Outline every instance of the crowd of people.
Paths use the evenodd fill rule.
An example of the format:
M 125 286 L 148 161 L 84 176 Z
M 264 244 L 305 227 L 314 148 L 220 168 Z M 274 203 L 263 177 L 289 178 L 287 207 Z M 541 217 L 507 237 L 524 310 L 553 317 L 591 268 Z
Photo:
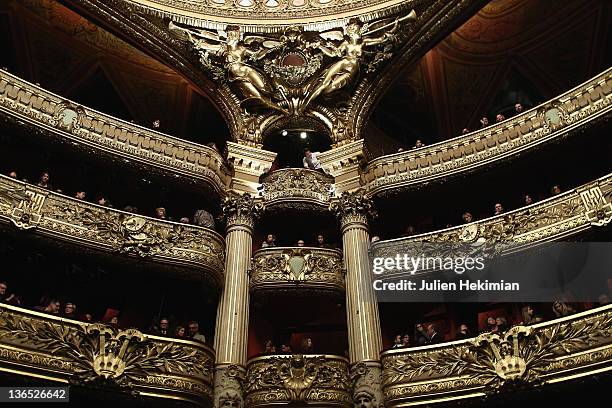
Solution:
M 392 349 L 423 346 L 441 343 L 445 341 L 452 341 L 461 340 L 473 337 L 479 333 L 495 333 L 502 334 L 512 327 L 509 322 L 507 317 L 501 316 L 489 315 L 486 319 L 485 325 L 478 330 L 471 329 L 469 324 L 465 322 L 460 322 L 457 327 L 454 337 L 448 336 L 444 336 L 439 332 L 436 323 L 430 323 L 426 324 L 420 323 L 415 324 L 414 337 L 409 334 L 398 334 L 394 337 Z M 539 323 L 545 320 L 543 315 L 537 313 L 534 307 L 530 305 L 526 305 L 521 308 L 520 317 L 516 319 L 515 325 L 529 325 Z M 552 303 L 552 314 L 557 318 L 564 317 L 576 313 L 576 308 L 569 303 L 561 300 Z M 598 306 L 609 304 L 609 297 L 605 294 L 601 294 L 598 300 Z
M 263 355 L 275 355 L 281 354 L 286 355 L 294 353 L 289 343 L 282 344 L 277 348 L 272 340 L 266 340 Z M 314 345 L 312 339 L 308 337 L 301 339 L 299 354 L 314 354 Z
M 30 308 L 34 311 L 68 319 L 81 321 L 87 323 L 96 323 L 100 322 L 116 328 L 122 328 L 120 321 L 120 311 L 115 309 L 107 308 L 105 313 L 101 318 L 97 318 L 89 311 L 79 312 L 76 303 L 70 300 L 60 301 L 60 299 L 53 297 L 43 296 L 39 304 Z M 154 335 L 199 341 L 205 343 L 207 338 L 200 332 L 198 321 L 193 320 L 186 321 L 186 324 L 180 323 L 173 326 L 168 318 L 162 317 L 153 325 L 144 331 Z M 24 305 L 20 296 L 9 291 L 8 284 L 4 281 L 0 281 L 0 303 L 23 307 L 29 307 Z
M 191 224 L 212 229 L 215 229 L 215 219 L 208 211 L 201 209 L 197 210 L 192 217 L 184 216 L 177 219 L 173 216 L 169 216 L 165 207 L 157 207 L 151 215 L 153 217 L 161 220 L 165 220 L 187 224 Z M 65 194 L 62 188 L 55 188 L 51 183 L 50 173 L 44 170 L 35 184 L 39 187 L 54 191 L 61 194 Z M 98 195 L 92 202 L 99 205 L 110 208 L 115 208 L 108 197 L 104 195 Z M 78 190 L 74 192 L 73 197 L 78 200 L 90 202 L 90 198 L 86 190 Z M 135 214 L 146 215 L 141 213 L 138 207 L 131 205 L 123 207 L 123 211 Z M 13 170 L 8 173 L 8 176 L 15 179 L 19 178 L 17 172 Z M 28 178 L 22 178 L 23 182 L 29 183 Z
M 318 234 L 315 242 L 311 245 L 306 245 L 306 242 L 302 239 L 296 240 L 295 246 L 300 247 L 310 246 L 320 248 L 325 248 L 330 249 L 334 247 L 332 245 L 328 244 L 323 234 Z M 267 248 L 279 246 L 276 243 L 276 236 L 273 234 L 267 234 L 265 240 L 261 243 L 261 248 Z

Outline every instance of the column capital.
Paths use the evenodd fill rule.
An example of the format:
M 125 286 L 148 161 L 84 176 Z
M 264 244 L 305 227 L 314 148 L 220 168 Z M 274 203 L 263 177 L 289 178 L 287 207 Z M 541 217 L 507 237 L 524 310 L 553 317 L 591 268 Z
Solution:
M 224 200 L 222 204 L 223 215 L 226 220 L 228 229 L 235 227 L 245 227 L 251 230 L 253 229 L 255 220 L 260 214 L 263 208 L 261 204 L 256 202 L 254 198 L 248 193 L 239 194 L 235 193 L 230 193 Z
M 368 197 L 364 195 L 362 191 L 356 191 L 354 192 L 345 192 L 334 202 L 330 206 L 330 210 L 334 212 L 340 221 L 343 229 L 347 226 L 354 224 L 362 224 L 366 227 L 368 218 L 375 218 L 377 213 L 372 200 Z

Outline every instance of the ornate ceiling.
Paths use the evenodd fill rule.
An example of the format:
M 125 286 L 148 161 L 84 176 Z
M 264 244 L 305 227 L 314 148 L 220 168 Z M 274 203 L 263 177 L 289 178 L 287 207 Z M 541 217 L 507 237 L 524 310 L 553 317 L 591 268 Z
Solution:
M 8 0 L 0 3 L 1 39 L 4 46 L 0 65 L 5 66 L 11 71 L 33 82 L 38 82 L 46 88 L 101 111 L 148 126 L 156 119 L 160 119 L 162 131 L 203 143 L 213 140 L 219 141 L 228 137 L 227 127 L 223 119 L 202 92 L 173 70 L 54 0 Z M 207 129 L 207 135 L 201 129 Z
M 611 45 L 612 9 L 610 2 L 599 0 L 570 0 L 561 2 L 554 0 L 494 0 L 442 41 L 418 62 L 404 71 L 385 95 L 373 116 L 373 124 L 379 129 L 372 129 L 371 134 L 383 141 L 384 153 L 394 152 L 398 147 L 411 147 L 417 138 L 429 143 L 459 135 L 463 128 L 477 129 L 480 116 L 487 114 L 491 121 L 497 113 L 513 106 L 516 99 L 529 106 L 544 101 L 569 89 L 610 66 L 611 56 L 608 50 Z

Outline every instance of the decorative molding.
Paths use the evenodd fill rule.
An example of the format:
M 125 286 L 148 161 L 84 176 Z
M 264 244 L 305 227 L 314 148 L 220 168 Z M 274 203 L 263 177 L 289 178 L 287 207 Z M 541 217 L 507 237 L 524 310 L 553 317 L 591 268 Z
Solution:
M 383 387 L 386 405 L 390 407 L 403 406 L 407 404 L 426 404 L 463 398 L 471 398 L 518 389 L 543 386 L 549 383 L 564 381 L 612 369 L 612 306 L 608 305 L 593 310 L 531 326 L 516 326 L 501 334 L 486 333 L 472 339 L 442 345 L 419 347 L 382 353 L 383 373 Z
M 214 149 L 176 138 L 100 113 L 54 94 L 4 71 L 0 70 L 0 113 L 13 122 L 26 124 L 37 129 L 40 134 L 62 142 L 70 143 L 86 153 L 96 155 L 103 154 L 122 162 L 133 162 L 147 170 L 152 170 L 162 175 L 172 174 L 205 184 L 220 195 L 224 195 L 231 179 L 231 171 L 225 164 L 222 157 Z
M 197 403 L 211 403 L 212 393 L 214 351 L 207 346 L 193 342 L 146 335 L 135 329 L 120 330 L 103 324 L 88 324 L 52 316 L 8 305 L 0 305 L 0 371 L 13 372 L 17 371 L 24 375 L 39 376 L 43 374 L 48 380 L 88 387 L 104 388 L 110 391 L 145 395 L 149 397 L 176 399 Z M 150 393 L 151 387 L 155 387 L 156 393 Z
M 159 220 L 104 207 L 75 199 L 0 175 L 0 224 L 11 224 L 19 230 L 32 230 L 37 235 L 80 247 L 145 259 L 154 262 L 198 269 L 205 272 L 204 278 L 218 288 L 223 279 L 225 243 L 222 237 L 214 231 L 205 228 Z
M 273 247 L 259 250 L 253 256 L 252 268 L 250 272 L 250 289 L 253 294 L 269 296 L 276 292 L 288 292 L 308 294 L 313 292 L 322 293 L 343 294 L 345 288 L 342 252 L 338 250 L 321 248 L 299 247 L 289 248 Z
M 608 225 L 612 219 L 612 173 L 595 181 L 529 206 L 465 225 L 399 239 L 380 241 L 372 245 L 372 255 L 376 257 L 385 257 L 400 253 L 405 245 L 418 245 L 435 247 L 439 243 L 492 245 L 507 243 L 509 249 L 515 250 L 522 246 L 529 246 L 537 243 L 560 240 L 591 228 Z
M 383 196 L 389 194 L 394 194 L 403 189 L 418 188 L 426 182 L 434 180 L 443 180 L 454 175 L 467 172 L 513 156 L 541 145 L 561 138 L 576 130 L 601 120 L 607 120 L 612 109 L 612 67 L 592 79 L 565 93 L 528 111 L 493 126 L 423 148 L 380 157 L 370 162 L 361 174 L 361 183 L 369 196 Z
M 351 386 L 347 360 L 341 357 L 324 355 L 289 355 L 285 356 L 272 356 L 260 357 L 249 361 L 245 387 L 246 393 L 246 405 L 250 407 L 268 407 L 272 404 L 283 404 L 298 403 L 345 407 L 351 406 Z
M 292 208 L 293 204 L 301 205 L 306 202 L 327 208 L 334 193 L 334 179 L 330 176 L 317 171 L 306 169 L 293 168 L 277 170 L 269 174 L 263 179 L 261 193 L 266 208 L 277 206 L 281 206 L 284 208 Z
M 364 195 L 362 191 L 358 191 L 354 192 L 345 192 L 336 200 L 330 204 L 330 210 L 334 212 L 340 221 L 342 230 L 354 224 L 362 224 L 366 226 L 368 218 L 373 218 L 377 216 L 377 212 L 371 199 Z
M 244 193 L 241 195 L 235 193 L 225 197 L 222 206 L 223 213 L 226 220 L 228 229 L 240 226 L 245 227 L 252 231 L 255 221 L 261 213 L 263 206 L 258 202 L 248 193 Z

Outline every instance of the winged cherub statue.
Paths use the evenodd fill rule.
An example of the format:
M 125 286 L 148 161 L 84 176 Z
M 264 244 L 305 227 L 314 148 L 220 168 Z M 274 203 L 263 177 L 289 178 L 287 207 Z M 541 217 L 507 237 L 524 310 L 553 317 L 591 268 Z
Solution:
M 269 81 L 254 67 L 247 62 L 256 61 L 264 57 L 277 47 L 279 42 L 261 41 L 261 37 L 255 37 L 242 39 L 239 26 L 227 26 L 226 31 L 226 37 L 225 41 L 220 35 L 203 29 L 183 28 L 170 21 L 169 29 L 177 38 L 190 41 L 195 49 L 199 52 L 202 60 L 208 61 L 211 53 L 222 60 L 228 81 L 241 91 L 243 98 L 240 105 L 249 105 L 253 103 L 287 114 L 287 110 L 272 100 L 274 91 Z M 252 50 L 248 46 L 257 42 L 259 46 L 257 50 Z

